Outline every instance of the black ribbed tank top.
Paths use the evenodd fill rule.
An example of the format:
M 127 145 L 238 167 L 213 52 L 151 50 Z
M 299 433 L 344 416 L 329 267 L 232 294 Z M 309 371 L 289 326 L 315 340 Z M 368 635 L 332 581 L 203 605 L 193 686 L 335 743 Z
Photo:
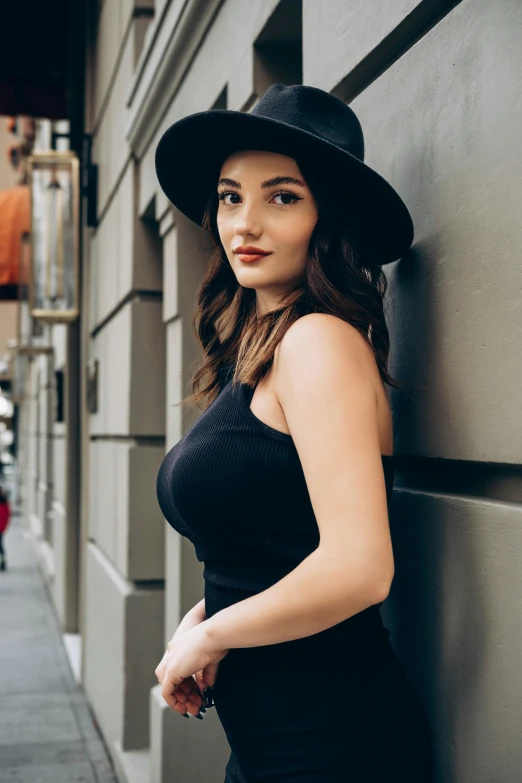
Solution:
M 219 394 L 164 458 L 157 476 L 157 497 L 162 511 L 169 524 L 194 544 L 197 559 L 204 562 L 205 606 L 207 617 L 276 583 L 292 570 L 319 545 L 319 531 L 300 460 L 292 436 L 263 423 L 249 408 L 255 390 L 232 381 L 233 365 L 221 369 Z M 339 657 L 331 656 L 334 649 L 344 662 L 355 666 L 404 667 L 394 651 L 379 611 L 381 604 L 374 605 L 321 632 L 300 639 L 254 648 L 240 648 L 230 651 L 225 659 L 227 667 L 310 667 L 338 665 Z M 393 457 L 382 456 L 388 503 L 393 489 L 394 467 Z
M 249 408 L 255 390 L 245 385 L 232 382 L 233 366 L 229 365 L 220 372 L 220 392 L 181 439 L 165 456 L 157 476 L 157 498 L 164 516 L 173 528 L 193 543 L 197 560 L 203 561 L 208 616 L 221 607 L 268 588 L 292 570 L 319 545 L 319 531 L 301 464 L 292 436 L 275 429 L 258 419 Z M 387 629 L 383 627 L 377 604 L 331 629 L 316 635 L 315 639 L 350 629 L 350 633 L 358 629 L 358 650 L 391 656 Z M 388 503 L 392 494 L 394 471 L 393 457 L 382 455 Z M 292 644 L 276 645 L 279 652 Z M 350 649 L 356 650 L 352 639 Z

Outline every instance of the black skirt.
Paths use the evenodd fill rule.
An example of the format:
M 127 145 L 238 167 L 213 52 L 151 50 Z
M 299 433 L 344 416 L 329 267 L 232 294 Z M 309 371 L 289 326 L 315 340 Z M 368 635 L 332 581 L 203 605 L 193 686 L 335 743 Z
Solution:
M 433 759 L 431 730 L 423 702 L 390 645 L 379 644 L 379 655 L 361 658 L 354 654 L 354 639 L 344 639 L 337 626 L 314 636 L 276 645 L 232 649 L 220 663 L 214 690 L 215 708 L 232 751 L 225 772 L 224 783 L 396 783 L 433 783 Z M 240 599 L 229 590 L 206 584 L 205 591 L 207 617 Z

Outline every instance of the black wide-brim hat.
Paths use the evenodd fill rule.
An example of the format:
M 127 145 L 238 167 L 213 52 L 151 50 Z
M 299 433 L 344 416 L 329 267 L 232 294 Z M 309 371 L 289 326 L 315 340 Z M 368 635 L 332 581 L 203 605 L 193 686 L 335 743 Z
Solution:
M 201 227 L 205 207 L 213 188 L 217 189 L 217 182 L 222 164 L 231 153 L 240 150 L 264 150 L 281 153 L 293 158 L 303 156 L 320 165 L 323 176 L 331 179 L 336 193 L 345 193 L 346 201 L 358 214 L 362 248 L 375 264 L 385 264 L 401 258 L 411 246 L 414 233 L 412 220 L 406 205 L 391 184 L 364 162 L 364 140 L 361 125 L 353 110 L 341 100 L 318 88 L 308 86 L 275 84 L 270 86 L 250 112 L 227 110 L 209 110 L 188 115 L 171 125 L 163 134 L 157 146 L 155 157 L 156 174 L 161 187 L 168 199 L 184 214 Z

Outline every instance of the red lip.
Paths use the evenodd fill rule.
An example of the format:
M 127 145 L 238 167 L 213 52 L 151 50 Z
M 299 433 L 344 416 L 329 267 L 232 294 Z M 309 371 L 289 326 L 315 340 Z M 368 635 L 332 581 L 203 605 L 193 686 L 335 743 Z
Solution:
M 234 249 L 235 253 L 246 255 L 268 255 L 271 251 L 265 251 L 260 248 L 253 246 L 240 246 Z

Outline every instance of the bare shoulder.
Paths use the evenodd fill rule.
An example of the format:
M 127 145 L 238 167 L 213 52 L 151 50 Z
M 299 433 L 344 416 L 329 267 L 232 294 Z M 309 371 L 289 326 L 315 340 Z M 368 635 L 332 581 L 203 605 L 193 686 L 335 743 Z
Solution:
M 274 388 L 301 463 L 319 528 L 322 545 L 328 547 L 330 554 L 342 553 L 343 558 L 353 557 L 365 574 L 374 569 L 371 581 L 376 584 L 383 581 L 383 574 L 393 573 L 387 510 L 387 499 L 382 460 L 382 453 L 389 453 L 392 446 L 389 423 L 380 412 L 377 389 L 380 377 L 372 346 L 355 328 L 336 316 L 314 313 L 302 317 L 291 325 L 280 342 L 274 358 Z
M 367 340 L 356 328 L 339 317 L 324 313 L 312 313 L 301 317 L 290 326 L 277 347 L 274 356 L 274 372 L 277 386 L 285 386 L 293 379 L 295 383 L 300 383 L 306 378 L 321 376 L 325 381 L 348 375 L 354 382 L 369 383 L 374 387 L 379 375 L 373 351 Z

